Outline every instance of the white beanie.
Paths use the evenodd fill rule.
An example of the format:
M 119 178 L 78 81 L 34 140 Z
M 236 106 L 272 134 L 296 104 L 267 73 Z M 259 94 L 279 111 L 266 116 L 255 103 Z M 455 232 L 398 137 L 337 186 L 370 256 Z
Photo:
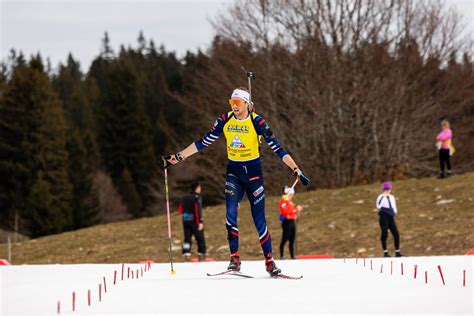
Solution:
M 284 193 L 287 195 L 294 195 L 295 192 L 293 188 L 286 186 L 284 188 Z
M 248 92 L 244 90 L 239 89 L 235 89 L 232 94 L 231 97 L 232 98 L 239 98 L 245 101 L 249 104 L 250 104 L 250 96 L 249 92 Z

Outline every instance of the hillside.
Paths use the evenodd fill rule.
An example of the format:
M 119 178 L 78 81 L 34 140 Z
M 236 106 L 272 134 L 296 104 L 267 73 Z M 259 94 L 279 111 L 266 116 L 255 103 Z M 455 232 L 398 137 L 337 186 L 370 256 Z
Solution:
M 402 253 L 406 255 L 448 255 L 463 254 L 474 245 L 474 172 L 442 180 L 431 178 L 398 181 L 394 183 L 394 194 L 398 198 L 399 214 L 397 222 L 401 236 Z M 305 206 L 298 224 L 298 254 L 329 253 L 336 257 L 363 255 L 368 257 L 380 256 L 378 217 L 374 208 L 375 199 L 379 191 L 379 184 L 329 190 L 319 190 L 297 194 L 294 201 Z M 93 263 L 132 262 L 148 259 L 158 262 L 168 261 L 166 216 L 160 216 L 109 224 L 22 242 L 13 245 L 13 264 L 66 263 Z M 225 225 L 225 207 L 221 205 L 204 209 L 205 227 L 209 256 L 221 260 L 226 260 L 228 255 Z M 261 255 L 256 232 L 251 219 L 248 202 L 244 201 L 240 213 L 240 255 L 246 259 L 260 259 Z M 267 221 L 272 234 L 275 253 L 278 248 L 281 232 L 278 216 L 278 197 L 269 197 L 267 201 Z M 175 212 L 172 216 L 174 261 L 182 261 L 181 252 L 182 229 L 179 216 Z M 6 244 L 1 244 L 0 257 L 6 257 Z M 389 249 L 393 254 L 393 242 L 389 234 Z

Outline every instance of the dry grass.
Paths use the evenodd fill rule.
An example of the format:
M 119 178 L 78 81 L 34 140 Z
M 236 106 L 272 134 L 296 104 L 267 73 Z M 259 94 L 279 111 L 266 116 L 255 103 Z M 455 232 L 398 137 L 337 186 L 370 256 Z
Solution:
M 418 179 L 395 182 L 394 193 L 398 200 L 399 212 L 397 222 L 401 236 L 402 252 L 407 255 L 446 255 L 463 254 L 469 249 L 474 247 L 474 172 L 442 180 L 432 178 Z M 13 245 L 13 264 L 63 263 L 91 263 L 132 262 L 148 259 L 158 262 L 168 261 L 168 245 L 166 216 L 161 216 L 109 224 L 22 242 Z M 337 257 L 355 256 L 357 252 L 368 257 L 380 255 L 378 217 L 374 209 L 375 199 L 379 192 L 378 184 L 331 190 L 319 190 L 297 194 L 295 201 L 306 206 L 298 223 L 298 253 L 303 254 L 329 253 Z M 210 257 L 227 261 L 228 253 L 225 225 L 225 207 L 221 205 L 204 209 L 206 239 Z M 261 259 L 261 252 L 258 242 L 258 237 L 251 218 L 248 203 L 244 201 L 240 212 L 239 225 L 241 239 L 239 252 L 244 259 Z M 274 248 L 276 252 L 281 234 L 278 210 L 278 197 L 269 197 L 267 201 L 267 218 L 269 227 L 272 233 Z M 172 226 L 174 230 L 173 251 L 175 261 L 181 261 L 180 249 L 182 237 L 182 230 L 179 215 L 172 214 Z M 454 202 L 442 205 L 435 204 L 443 199 L 454 199 Z M 0 257 L 6 256 L 6 244 L 0 246 Z M 389 241 L 391 251 L 393 251 L 391 235 Z M 197 247 L 193 243 L 193 251 Z

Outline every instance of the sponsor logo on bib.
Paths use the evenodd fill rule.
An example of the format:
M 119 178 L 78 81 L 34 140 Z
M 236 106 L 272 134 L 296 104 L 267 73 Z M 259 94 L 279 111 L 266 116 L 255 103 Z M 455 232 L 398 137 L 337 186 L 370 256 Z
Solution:
M 230 147 L 235 148 L 245 148 L 245 146 L 241 140 L 238 136 L 235 136 L 231 143 L 230 142 Z
M 235 124 L 229 124 L 227 128 L 227 131 L 230 132 L 245 133 L 249 133 L 250 130 L 248 126 L 244 125 L 242 126 Z

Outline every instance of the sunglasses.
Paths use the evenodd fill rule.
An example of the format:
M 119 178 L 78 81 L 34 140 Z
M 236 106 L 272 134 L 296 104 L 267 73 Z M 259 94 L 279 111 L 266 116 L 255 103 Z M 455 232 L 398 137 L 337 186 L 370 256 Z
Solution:
M 244 105 L 246 102 L 243 100 L 239 98 L 234 98 L 229 100 L 229 104 L 232 106 L 234 105 L 239 106 Z

